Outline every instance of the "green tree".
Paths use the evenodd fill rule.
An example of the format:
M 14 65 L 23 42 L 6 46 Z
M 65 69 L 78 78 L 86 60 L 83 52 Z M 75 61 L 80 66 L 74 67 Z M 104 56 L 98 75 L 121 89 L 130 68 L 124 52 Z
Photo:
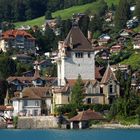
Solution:
M 95 14 L 93 18 L 90 20 L 89 25 L 89 30 L 93 33 L 97 31 L 101 31 L 102 29 L 102 21 L 100 17 Z
M 80 28 L 84 35 L 87 36 L 87 31 L 90 19 L 89 20 L 89 16 L 85 16 L 87 15 L 83 16 L 82 16 L 78 22 Z
M 99 16 L 103 16 L 105 13 L 105 12 L 108 8 L 107 3 L 103 0 L 99 0 L 99 7 L 97 12 Z
M 115 14 L 115 26 L 116 30 L 119 30 L 125 27 L 126 25 L 127 20 L 130 18 L 130 6 L 127 0 L 120 0 L 120 1 Z
M 3 105 L 4 103 L 4 98 L 5 98 L 8 86 L 8 84 L 6 80 L 0 80 L 0 105 Z
M 79 75 L 77 80 L 75 84 L 72 89 L 71 100 L 71 104 L 73 104 L 77 107 L 78 107 L 82 104 L 83 94 L 83 85 L 82 80 L 80 75 Z
M 23 72 L 30 71 L 28 70 L 33 70 L 33 66 L 29 63 L 30 64 L 20 63 L 22 62 L 17 62 L 16 65 L 16 71 L 17 69 L 16 75 L 21 76 Z
M 60 38 L 61 40 L 65 39 L 68 33 L 71 28 L 72 24 L 70 19 L 66 19 L 68 20 L 61 20 L 61 24 L 60 27 L 61 31 Z
M 16 70 L 16 65 L 14 61 L 7 56 L 0 56 L 0 77 L 4 78 L 4 79 L 10 76 L 15 74 Z
M 137 16 L 140 21 L 140 0 L 137 0 L 136 3 L 135 15 Z
M 51 10 L 50 12 L 49 10 L 45 12 L 45 19 L 50 20 L 48 19 L 52 19 L 52 15 Z

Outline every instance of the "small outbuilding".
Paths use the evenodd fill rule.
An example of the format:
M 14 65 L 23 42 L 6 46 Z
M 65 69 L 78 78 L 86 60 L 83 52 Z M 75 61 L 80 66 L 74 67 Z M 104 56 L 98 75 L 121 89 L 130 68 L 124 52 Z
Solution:
M 77 129 L 80 128 L 78 129 L 88 128 L 89 126 L 89 121 L 95 120 L 98 121 L 104 120 L 103 115 L 101 113 L 97 112 L 96 112 L 93 110 L 90 109 L 86 111 L 79 112 L 78 115 L 75 116 L 69 120 L 70 122 L 70 128 L 73 129 Z

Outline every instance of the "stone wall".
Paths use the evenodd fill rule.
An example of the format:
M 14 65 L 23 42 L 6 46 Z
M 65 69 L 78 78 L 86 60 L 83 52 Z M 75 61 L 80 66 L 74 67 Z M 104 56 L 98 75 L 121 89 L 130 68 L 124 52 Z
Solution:
M 7 127 L 6 125 L 6 121 L 2 118 L 4 117 L 0 117 L 0 129 L 3 129 Z
M 18 123 L 17 128 L 20 129 L 43 129 L 54 128 L 58 128 L 57 119 L 56 117 L 52 116 L 34 116 L 29 117 L 19 117 L 18 119 Z

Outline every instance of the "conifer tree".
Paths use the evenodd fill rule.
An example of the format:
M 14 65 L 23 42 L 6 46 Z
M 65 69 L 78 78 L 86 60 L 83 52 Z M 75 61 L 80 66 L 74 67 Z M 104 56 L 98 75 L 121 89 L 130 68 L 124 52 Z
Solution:
M 94 33 L 94 32 L 98 30 L 99 32 L 102 28 L 102 22 L 101 18 L 97 15 L 95 14 L 93 18 L 90 20 L 89 25 L 89 30 Z
M 127 0 L 120 0 L 118 7 L 115 14 L 115 26 L 116 30 L 119 30 L 125 27 L 127 21 L 130 17 L 130 6 Z
M 71 100 L 71 104 L 76 105 L 74 106 L 78 107 L 82 104 L 83 94 L 82 96 L 83 92 L 83 85 L 82 80 L 80 75 L 79 75 L 77 80 L 75 84 L 72 89 Z

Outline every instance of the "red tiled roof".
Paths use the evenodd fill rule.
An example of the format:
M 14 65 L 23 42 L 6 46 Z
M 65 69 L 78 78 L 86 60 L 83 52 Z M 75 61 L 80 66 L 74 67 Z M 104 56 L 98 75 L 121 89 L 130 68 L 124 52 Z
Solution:
M 26 37 L 31 40 L 35 40 L 35 38 L 30 34 L 23 30 L 9 30 L 7 31 L 2 33 L 2 38 L 5 39 L 13 38 L 13 39 L 17 36 L 22 36 Z
M 90 110 L 79 112 L 80 113 L 69 120 L 72 121 L 82 121 L 95 120 L 103 120 L 104 119 L 102 115 L 100 114 L 102 113 L 96 112 L 95 111 L 88 109 Z
M 1 105 L 0 107 L 0 111 L 11 111 L 15 109 L 11 106 L 7 106 Z
M 102 75 L 101 70 L 104 68 L 102 67 L 95 67 L 95 79 L 101 79 L 102 77 Z

